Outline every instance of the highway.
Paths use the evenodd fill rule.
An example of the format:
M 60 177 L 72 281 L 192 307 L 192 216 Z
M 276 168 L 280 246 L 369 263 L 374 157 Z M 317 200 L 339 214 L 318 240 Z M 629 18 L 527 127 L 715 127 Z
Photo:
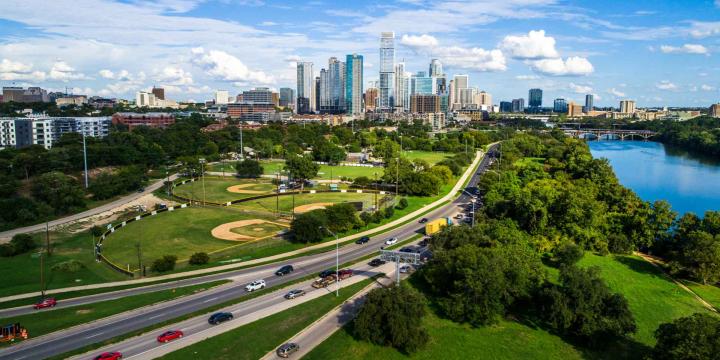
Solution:
M 232 300 L 239 300 L 247 294 L 242 286 L 223 286 L 216 289 L 181 298 L 177 301 L 167 302 L 120 314 L 115 316 L 25 341 L 13 346 L 0 350 L 0 359 L 41 359 L 60 354 L 141 329 Z M 265 265 L 214 275 L 219 279 L 234 278 L 241 281 L 240 285 L 255 279 L 266 279 L 268 287 L 283 285 L 290 281 L 334 267 L 335 261 L 335 252 L 329 251 L 323 253 L 303 256 L 284 262 Z M 372 237 L 368 243 L 363 245 L 348 245 L 340 248 L 339 259 L 340 263 L 348 263 L 376 252 L 387 238 L 392 237 L 407 239 L 423 231 L 423 225 L 413 221 L 380 235 Z M 461 211 L 470 201 L 471 197 L 466 190 L 453 201 L 434 210 L 425 215 L 429 219 L 452 216 Z M 477 169 L 468 183 L 471 188 L 477 183 L 478 176 L 489 167 L 491 156 L 484 156 Z M 287 276 L 281 277 L 274 276 L 274 270 L 286 263 L 292 263 L 298 270 Z M 491 147 L 487 154 L 492 154 L 495 147 Z M 211 281 L 207 275 L 202 282 Z M 178 282 L 172 284 L 177 287 Z

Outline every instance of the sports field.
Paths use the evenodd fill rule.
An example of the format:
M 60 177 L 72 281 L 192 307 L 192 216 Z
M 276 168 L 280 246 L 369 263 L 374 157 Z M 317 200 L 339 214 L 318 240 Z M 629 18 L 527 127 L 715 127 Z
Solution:
M 303 212 L 303 208 L 314 204 L 326 206 L 332 204 L 347 202 L 355 202 L 362 201 L 364 210 L 370 207 L 374 204 L 375 194 L 348 192 L 346 193 L 334 192 L 332 193 L 322 193 L 295 195 L 293 203 L 293 196 L 287 195 L 276 197 L 269 197 L 233 205 L 233 207 L 244 209 L 275 212 L 279 203 L 279 211 L 287 213 L 292 211 L 294 207 L 297 212 Z M 383 195 L 378 195 L 379 200 Z
M 452 153 L 442 152 L 427 151 L 413 150 L 405 150 L 402 155 L 410 160 L 421 159 L 426 161 L 430 164 L 433 165 L 453 155 Z
M 206 176 L 204 180 L 204 199 L 209 202 L 224 203 L 230 201 L 254 196 L 262 194 L 272 193 L 275 187 L 268 179 L 238 179 L 231 177 L 218 177 Z M 200 178 L 199 180 L 174 187 L 174 194 L 186 198 L 195 199 L 199 201 L 203 201 L 203 182 Z

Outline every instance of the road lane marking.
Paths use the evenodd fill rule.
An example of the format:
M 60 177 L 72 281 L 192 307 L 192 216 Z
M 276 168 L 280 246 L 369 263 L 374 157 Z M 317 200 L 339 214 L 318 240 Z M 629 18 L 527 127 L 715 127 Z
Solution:
M 203 303 L 205 303 L 218 299 L 218 297 L 214 297 L 209 299 L 208 299 L 202 302 Z
M 99 336 L 103 334 L 104 334 L 104 332 L 100 332 L 89 336 L 86 336 L 87 339 Z

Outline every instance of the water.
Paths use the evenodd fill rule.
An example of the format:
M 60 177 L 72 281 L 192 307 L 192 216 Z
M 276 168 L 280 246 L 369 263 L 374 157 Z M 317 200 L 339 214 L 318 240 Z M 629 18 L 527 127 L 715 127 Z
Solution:
M 655 142 L 627 141 L 588 141 L 591 152 L 595 158 L 608 158 L 621 184 L 631 189 L 646 201 L 665 200 L 669 202 L 674 210 L 681 214 L 692 212 L 701 216 L 707 210 L 720 210 L 720 161 L 690 155 L 683 151 Z

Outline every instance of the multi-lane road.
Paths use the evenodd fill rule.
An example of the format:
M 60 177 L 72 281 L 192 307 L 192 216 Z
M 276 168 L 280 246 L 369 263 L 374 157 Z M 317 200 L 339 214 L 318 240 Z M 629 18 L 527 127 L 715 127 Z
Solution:
M 244 284 L 255 279 L 265 279 L 269 287 L 281 285 L 334 266 L 336 253 L 332 251 L 318 254 L 302 256 L 291 260 L 192 279 L 182 280 L 172 283 L 155 285 L 157 289 L 177 287 L 180 282 L 186 285 L 230 278 L 238 281 L 237 286 L 224 286 L 179 299 L 124 313 L 115 316 L 25 341 L 14 346 L 0 350 L 0 359 L 40 359 L 57 355 L 141 329 L 232 300 L 238 300 L 247 295 Z M 372 237 L 370 241 L 363 245 L 349 245 L 341 247 L 339 253 L 339 263 L 348 263 L 378 251 L 386 238 L 393 237 L 407 239 L 423 231 L 423 225 L 413 221 L 380 235 Z M 468 191 L 464 191 L 461 195 L 453 201 L 429 212 L 425 217 L 430 218 L 450 217 L 460 212 L 469 204 L 472 197 Z M 476 171 L 468 182 L 468 188 L 474 188 L 479 176 L 490 166 L 492 156 L 485 155 L 482 159 Z M 277 277 L 273 274 L 281 264 L 292 263 L 298 270 L 287 276 Z M 488 150 L 488 155 L 494 154 L 494 146 Z M 47 316 L 52 316 L 50 311 Z

